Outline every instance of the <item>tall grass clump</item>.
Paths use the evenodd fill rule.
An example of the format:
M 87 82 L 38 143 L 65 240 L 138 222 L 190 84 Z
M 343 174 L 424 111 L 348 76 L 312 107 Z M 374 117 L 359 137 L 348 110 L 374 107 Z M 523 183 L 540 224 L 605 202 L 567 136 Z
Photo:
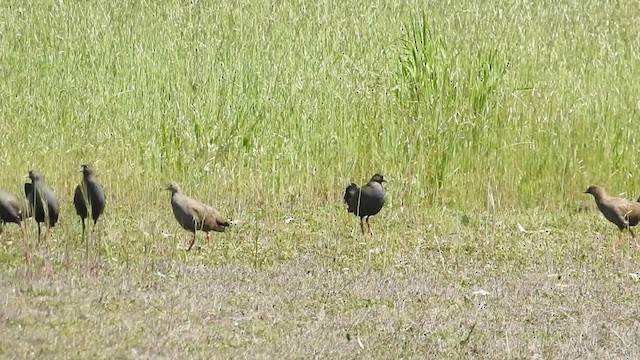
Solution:
M 607 4 L 611 13 L 603 11 L 593 4 L 550 4 L 535 6 L 522 2 L 507 4 L 506 3 L 451 4 L 447 14 L 437 7 L 413 14 L 403 27 L 398 47 L 397 95 L 400 126 L 414 131 L 410 145 L 424 157 L 419 165 L 430 199 L 466 206 L 481 206 L 484 198 L 481 194 L 489 189 L 497 194 L 498 203 L 507 206 L 573 206 L 588 183 L 595 182 L 617 187 L 623 191 L 639 186 L 633 174 L 637 164 L 627 155 L 636 153 L 635 140 L 629 133 L 630 125 L 637 116 L 637 100 L 630 96 L 638 89 L 626 79 L 626 74 L 639 72 L 627 50 L 638 47 L 638 41 L 629 37 L 627 17 L 618 6 Z M 612 12 L 621 17 L 616 27 L 606 28 L 613 20 Z M 551 19 L 550 23 L 539 21 L 543 17 Z
M 451 177 L 461 170 L 468 173 L 474 167 L 470 164 L 460 163 L 461 158 L 471 160 L 470 154 L 479 152 L 481 146 L 492 147 L 491 139 L 486 136 L 487 123 L 492 116 L 501 94 L 500 90 L 501 81 L 508 65 L 503 53 L 499 54 L 496 49 L 458 49 L 428 23 L 426 14 L 422 13 L 421 17 L 407 26 L 399 56 L 400 73 L 402 84 L 398 93 L 401 102 L 406 108 L 402 109 L 401 119 L 415 128 L 416 144 L 425 157 L 427 168 L 423 168 L 426 181 L 424 185 L 429 190 L 431 200 L 445 200 L 439 196 L 440 190 L 451 186 Z

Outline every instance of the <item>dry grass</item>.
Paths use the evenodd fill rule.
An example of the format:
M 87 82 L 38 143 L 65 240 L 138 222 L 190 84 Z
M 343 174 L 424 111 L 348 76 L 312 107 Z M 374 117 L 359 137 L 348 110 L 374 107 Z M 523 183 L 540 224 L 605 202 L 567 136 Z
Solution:
M 506 216 L 429 212 L 422 216 L 408 215 L 408 209 L 386 209 L 374 221 L 378 235 L 375 239 L 359 236 L 355 219 L 338 211 L 333 227 L 321 226 L 335 208 L 320 210 L 321 218 L 293 214 L 294 220 L 286 223 L 277 217 L 254 224 L 245 223 L 216 238 L 217 243 L 186 254 L 156 238 L 145 258 L 135 258 L 127 264 L 120 258 L 102 257 L 87 268 L 82 245 L 74 245 L 67 265 L 61 259 L 62 246 L 54 242 L 49 250 L 40 249 L 33 258 L 31 278 L 26 278 L 23 264 L 1 276 L 0 354 L 6 358 L 175 358 L 179 357 L 308 358 L 422 358 L 426 357 L 483 358 L 632 358 L 640 356 L 638 332 L 637 248 L 624 248 L 617 254 L 611 252 L 612 227 L 595 212 L 548 216 L 541 212 Z M 177 246 L 184 246 L 188 236 L 169 221 L 160 229 L 175 233 Z M 5 243 L 19 232 L 13 227 L 2 236 L 6 252 L 20 254 L 13 244 Z M 576 226 L 567 231 L 568 221 Z M 255 239 L 245 234 L 255 232 Z

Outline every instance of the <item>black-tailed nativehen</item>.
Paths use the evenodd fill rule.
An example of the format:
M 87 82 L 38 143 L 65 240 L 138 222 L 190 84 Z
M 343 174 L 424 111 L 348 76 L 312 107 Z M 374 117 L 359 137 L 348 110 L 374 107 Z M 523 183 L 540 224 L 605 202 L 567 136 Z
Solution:
M 176 182 L 172 182 L 165 188 L 172 192 L 171 203 L 174 215 L 179 224 L 186 230 L 194 234 L 187 251 L 191 250 L 195 242 L 196 232 L 197 230 L 205 232 L 210 245 L 210 231 L 223 232 L 231 224 L 217 210 L 195 199 L 189 197 L 183 194 L 179 186 Z
M 361 232 L 365 234 L 364 225 L 366 220 L 369 235 L 373 236 L 373 231 L 369 223 L 369 217 L 378 214 L 384 205 L 386 193 L 381 183 L 386 182 L 383 176 L 379 174 L 375 174 L 366 185 L 360 188 L 353 182 L 346 189 L 344 195 L 344 200 L 348 207 L 348 212 L 360 217 Z
M 47 224 L 47 232 L 49 236 L 52 229 L 58 221 L 59 213 L 59 206 L 58 201 L 55 195 L 45 183 L 43 175 L 34 170 L 30 170 L 27 177 L 31 179 L 31 183 L 25 183 L 24 185 L 25 195 L 27 199 L 29 210 L 34 217 L 38 225 L 38 240 L 40 239 L 41 233 L 41 223 L 46 222 Z
M 620 230 L 619 237 L 619 243 L 625 229 L 628 229 L 631 235 L 638 245 L 636 237 L 631 227 L 636 226 L 640 221 L 640 203 L 635 201 L 609 196 L 603 188 L 599 186 L 590 186 L 584 193 L 593 195 L 598 208 L 605 218 L 617 226 Z M 614 241 L 613 246 L 614 251 L 618 242 Z
M 83 175 L 82 181 L 76 186 L 74 194 L 74 204 L 77 214 L 80 216 L 82 224 L 82 236 L 84 240 L 85 228 L 85 219 L 90 216 L 93 221 L 93 226 L 92 231 L 95 232 L 96 223 L 103 212 L 105 208 L 106 202 L 103 189 L 96 177 L 94 168 L 88 165 L 84 164 L 81 166 L 80 171 Z
M 14 223 L 18 225 L 23 229 L 22 225 L 22 221 L 27 218 L 28 211 L 25 208 L 26 203 L 25 203 L 16 196 L 10 193 L 0 190 L 0 223 Z

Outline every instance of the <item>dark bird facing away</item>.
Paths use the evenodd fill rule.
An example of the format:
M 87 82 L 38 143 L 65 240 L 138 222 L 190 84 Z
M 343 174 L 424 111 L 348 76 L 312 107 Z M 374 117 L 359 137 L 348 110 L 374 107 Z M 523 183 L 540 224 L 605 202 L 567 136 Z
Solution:
M 6 223 L 14 223 L 20 226 L 23 231 L 24 229 L 22 226 L 22 221 L 28 217 L 28 212 L 26 209 L 25 203 L 13 194 L 0 190 L 0 222 L 3 226 Z
M 603 188 L 598 186 L 590 186 L 584 193 L 593 195 L 598 208 L 605 218 L 617 226 L 620 230 L 619 237 L 619 242 L 625 229 L 628 229 L 637 246 L 638 244 L 636 237 L 631 227 L 636 226 L 640 221 L 640 202 L 636 202 L 616 197 L 609 196 Z M 614 241 L 613 246 L 614 251 L 618 242 Z
M 230 224 L 217 210 L 195 199 L 189 197 L 183 194 L 179 186 L 176 182 L 172 182 L 165 188 L 172 193 L 171 203 L 174 215 L 179 224 L 186 230 L 194 234 L 187 251 L 191 250 L 195 242 L 196 232 L 198 230 L 205 232 L 209 243 L 210 243 L 210 231 L 223 232 Z
M 82 222 L 82 233 L 83 239 L 85 232 L 85 220 L 89 215 L 93 220 L 93 227 L 92 231 L 95 232 L 96 223 L 104 210 L 106 202 L 103 190 L 95 175 L 95 170 L 90 166 L 85 164 L 81 166 L 80 171 L 83 175 L 83 178 L 79 185 L 76 186 L 74 196 L 74 205 L 77 213 L 80 217 Z
M 48 227 L 47 232 L 50 235 L 52 229 L 58 221 L 59 213 L 59 206 L 58 201 L 55 195 L 48 187 L 45 183 L 44 178 L 40 173 L 34 170 L 30 170 L 28 174 L 28 178 L 31 179 L 31 183 L 25 183 L 24 188 L 26 197 L 28 202 L 28 206 L 35 219 L 38 224 L 38 239 L 40 239 L 41 231 L 41 223 L 46 222 Z
M 344 201 L 348 206 L 348 212 L 360 217 L 361 232 L 365 233 L 363 220 L 366 221 L 369 235 L 373 236 L 373 231 L 369 223 L 369 217 L 378 214 L 384 205 L 386 192 L 381 184 L 386 181 L 381 174 L 375 174 L 366 185 L 360 188 L 353 182 L 345 189 L 344 197 Z

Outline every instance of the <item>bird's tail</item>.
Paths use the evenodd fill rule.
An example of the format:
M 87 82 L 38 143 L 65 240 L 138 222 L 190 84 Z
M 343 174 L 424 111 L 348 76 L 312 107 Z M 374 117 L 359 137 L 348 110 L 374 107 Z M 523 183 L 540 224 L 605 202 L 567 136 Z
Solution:
M 358 211 L 358 205 L 360 189 L 355 183 L 351 183 L 345 190 L 344 199 L 345 202 L 348 206 L 348 212 L 355 213 Z
M 355 183 L 352 183 L 345 189 L 344 198 L 345 203 L 349 204 L 351 200 L 352 199 L 358 196 L 359 188 Z

